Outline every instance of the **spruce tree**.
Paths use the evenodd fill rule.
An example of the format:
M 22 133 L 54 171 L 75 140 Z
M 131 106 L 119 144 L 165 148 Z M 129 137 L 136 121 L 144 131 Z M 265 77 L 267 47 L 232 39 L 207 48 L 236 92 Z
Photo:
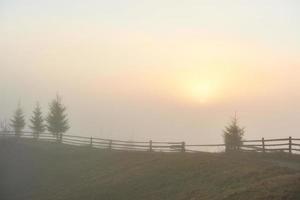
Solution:
M 61 103 L 61 99 L 60 96 L 57 95 L 56 99 L 55 99 L 50 103 L 49 108 L 49 113 L 46 119 L 47 124 L 47 128 L 49 132 L 56 136 L 58 142 L 62 140 L 63 133 L 65 133 L 69 128 L 67 116 L 66 111 L 66 107 Z
M 31 123 L 30 127 L 33 132 L 33 134 L 34 138 L 38 139 L 40 134 L 44 132 L 46 127 L 45 128 L 44 121 L 42 114 L 41 108 L 39 104 L 40 103 L 37 103 L 35 108 L 33 112 L 33 114 L 30 120 Z
M 241 145 L 242 145 L 242 140 L 245 130 L 238 125 L 238 120 L 236 116 L 232 119 L 232 120 L 230 124 L 226 127 L 225 126 L 224 135 L 223 134 L 227 153 L 229 151 L 234 151 L 239 150 Z
M 10 125 L 14 131 L 16 136 L 21 136 L 22 132 L 23 128 L 24 130 L 25 125 L 25 121 L 23 111 L 19 103 L 18 107 L 14 113 L 14 115 L 12 119 L 11 118 L 11 123 Z

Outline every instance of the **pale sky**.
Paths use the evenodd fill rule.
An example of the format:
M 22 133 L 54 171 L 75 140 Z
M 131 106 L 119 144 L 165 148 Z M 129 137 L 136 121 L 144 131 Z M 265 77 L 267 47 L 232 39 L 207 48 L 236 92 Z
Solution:
M 41 103 L 45 116 L 48 111 L 48 104 L 55 96 L 57 92 L 61 94 L 68 111 L 71 128 L 69 134 L 104 137 L 113 139 L 183 141 L 190 143 L 217 143 L 222 141 L 222 130 L 237 110 L 241 125 L 246 127 L 245 137 L 249 139 L 291 136 L 300 137 L 300 0 L 223 0 L 185 0 L 113 0 L 109 1 L 93 0 L 53 0 L 49 1 L 23 0 L 0 0 L 0 119 L 10 118 L 20 100 L 28 121 L 36 101 Z

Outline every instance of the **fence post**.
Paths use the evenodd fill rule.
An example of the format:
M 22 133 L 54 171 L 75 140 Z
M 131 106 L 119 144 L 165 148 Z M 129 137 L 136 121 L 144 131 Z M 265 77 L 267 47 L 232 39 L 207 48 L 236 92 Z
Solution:
M 56 133 L 56 141 L 57 143 L 61 143 L 61 135 L 58 133 Z
M 92 139 L 94 138 L 90 137 L 90 146 L 93 147 L 93 143 Z
M 292 154 L 292 137 L 289 137 L 289 154 Z
M 181 152 L 185 152 L 185 142 L 182 142 Z
M 265 154 L 265 141 L 263 136 L 262 141 L 263 154 L 264 152 Z
M 109 150 L 112 150 L 112 140 L 109 140 Z
M 150 140 L 149 143 L 149 151 L 152 152 L 152 140 Z

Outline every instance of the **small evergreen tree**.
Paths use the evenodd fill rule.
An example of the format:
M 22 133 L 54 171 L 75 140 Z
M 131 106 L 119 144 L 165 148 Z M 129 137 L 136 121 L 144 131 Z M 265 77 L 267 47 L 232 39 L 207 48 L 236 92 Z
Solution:
M 25 125 L 25 121 L 23 111 L 19 103 L 17 110 L 16 108 L 16 110 L 12 119 L 11 118 L 11 123 L 10 125 L 14 131 L 16 136 L 21 136 L 22 132 L 23 128 L 24 130 Z
M 42 116 L 42 112 L 39 103 L 37 103 L 35 108 L 33 112 L 32 118 L 30 120 L 31 124 L 30 127 L 33 132 L 33 134 L 34 138 L 38 139 L 40 134 L 44 132 L 46 127 L 45 128 L 44 121 L 44 120 Z
M 48 131 L 52 133 L 57 139 L 57 141 L 61 141 L 62 139 L 63 133 L 65 133 L 69 128 L 68 121 L 66 113 L 65 115 L 66 107 L 61 103 L 61 99 L 60 96 L 57 95 L 56 99 L 55 99 L 50 103 L 49 108 L 49 113 L 46 119 Z
M 226 150 L 226 152 L 230 151 L 234 151 L 239 150 L 241 145 L 242 145 L 242 140 L 245 130 L 245 129 L 240 127 L 238 124 L 238 120 L 236 116 L 235 116 L 229 125 L 225 127 L 224 134 L 224 139 Z

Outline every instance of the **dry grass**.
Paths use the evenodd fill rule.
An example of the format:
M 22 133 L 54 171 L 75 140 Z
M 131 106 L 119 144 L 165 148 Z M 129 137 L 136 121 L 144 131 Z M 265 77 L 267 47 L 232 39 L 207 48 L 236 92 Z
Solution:
M 300 199 L 300 176 L 299 171 L 274 164 L 274 159 L 300 164 L 299 156 L 291 158 L 284 155 L 271 155 L 263 157 L 259 154 L 233 154 L 229 155 L 205 153 L 191 154 L 173 153 L 175 154 L 130 152 L 111 152 L 97 149 L 83 148 L 44 142 L 36 142 L 28 140 L 1 140 L 0 142 L 0 199 L 7 200 L 32 200 L 39 199 L 48 200 L 70 199 L 75 200 L 80 199 L 127 200 L 174 200 L 179 199 L 186 200 L 207 199 L 211 200 L 224 199 L 230 200 L 241 199 L 245 200 L 256 199 Z

